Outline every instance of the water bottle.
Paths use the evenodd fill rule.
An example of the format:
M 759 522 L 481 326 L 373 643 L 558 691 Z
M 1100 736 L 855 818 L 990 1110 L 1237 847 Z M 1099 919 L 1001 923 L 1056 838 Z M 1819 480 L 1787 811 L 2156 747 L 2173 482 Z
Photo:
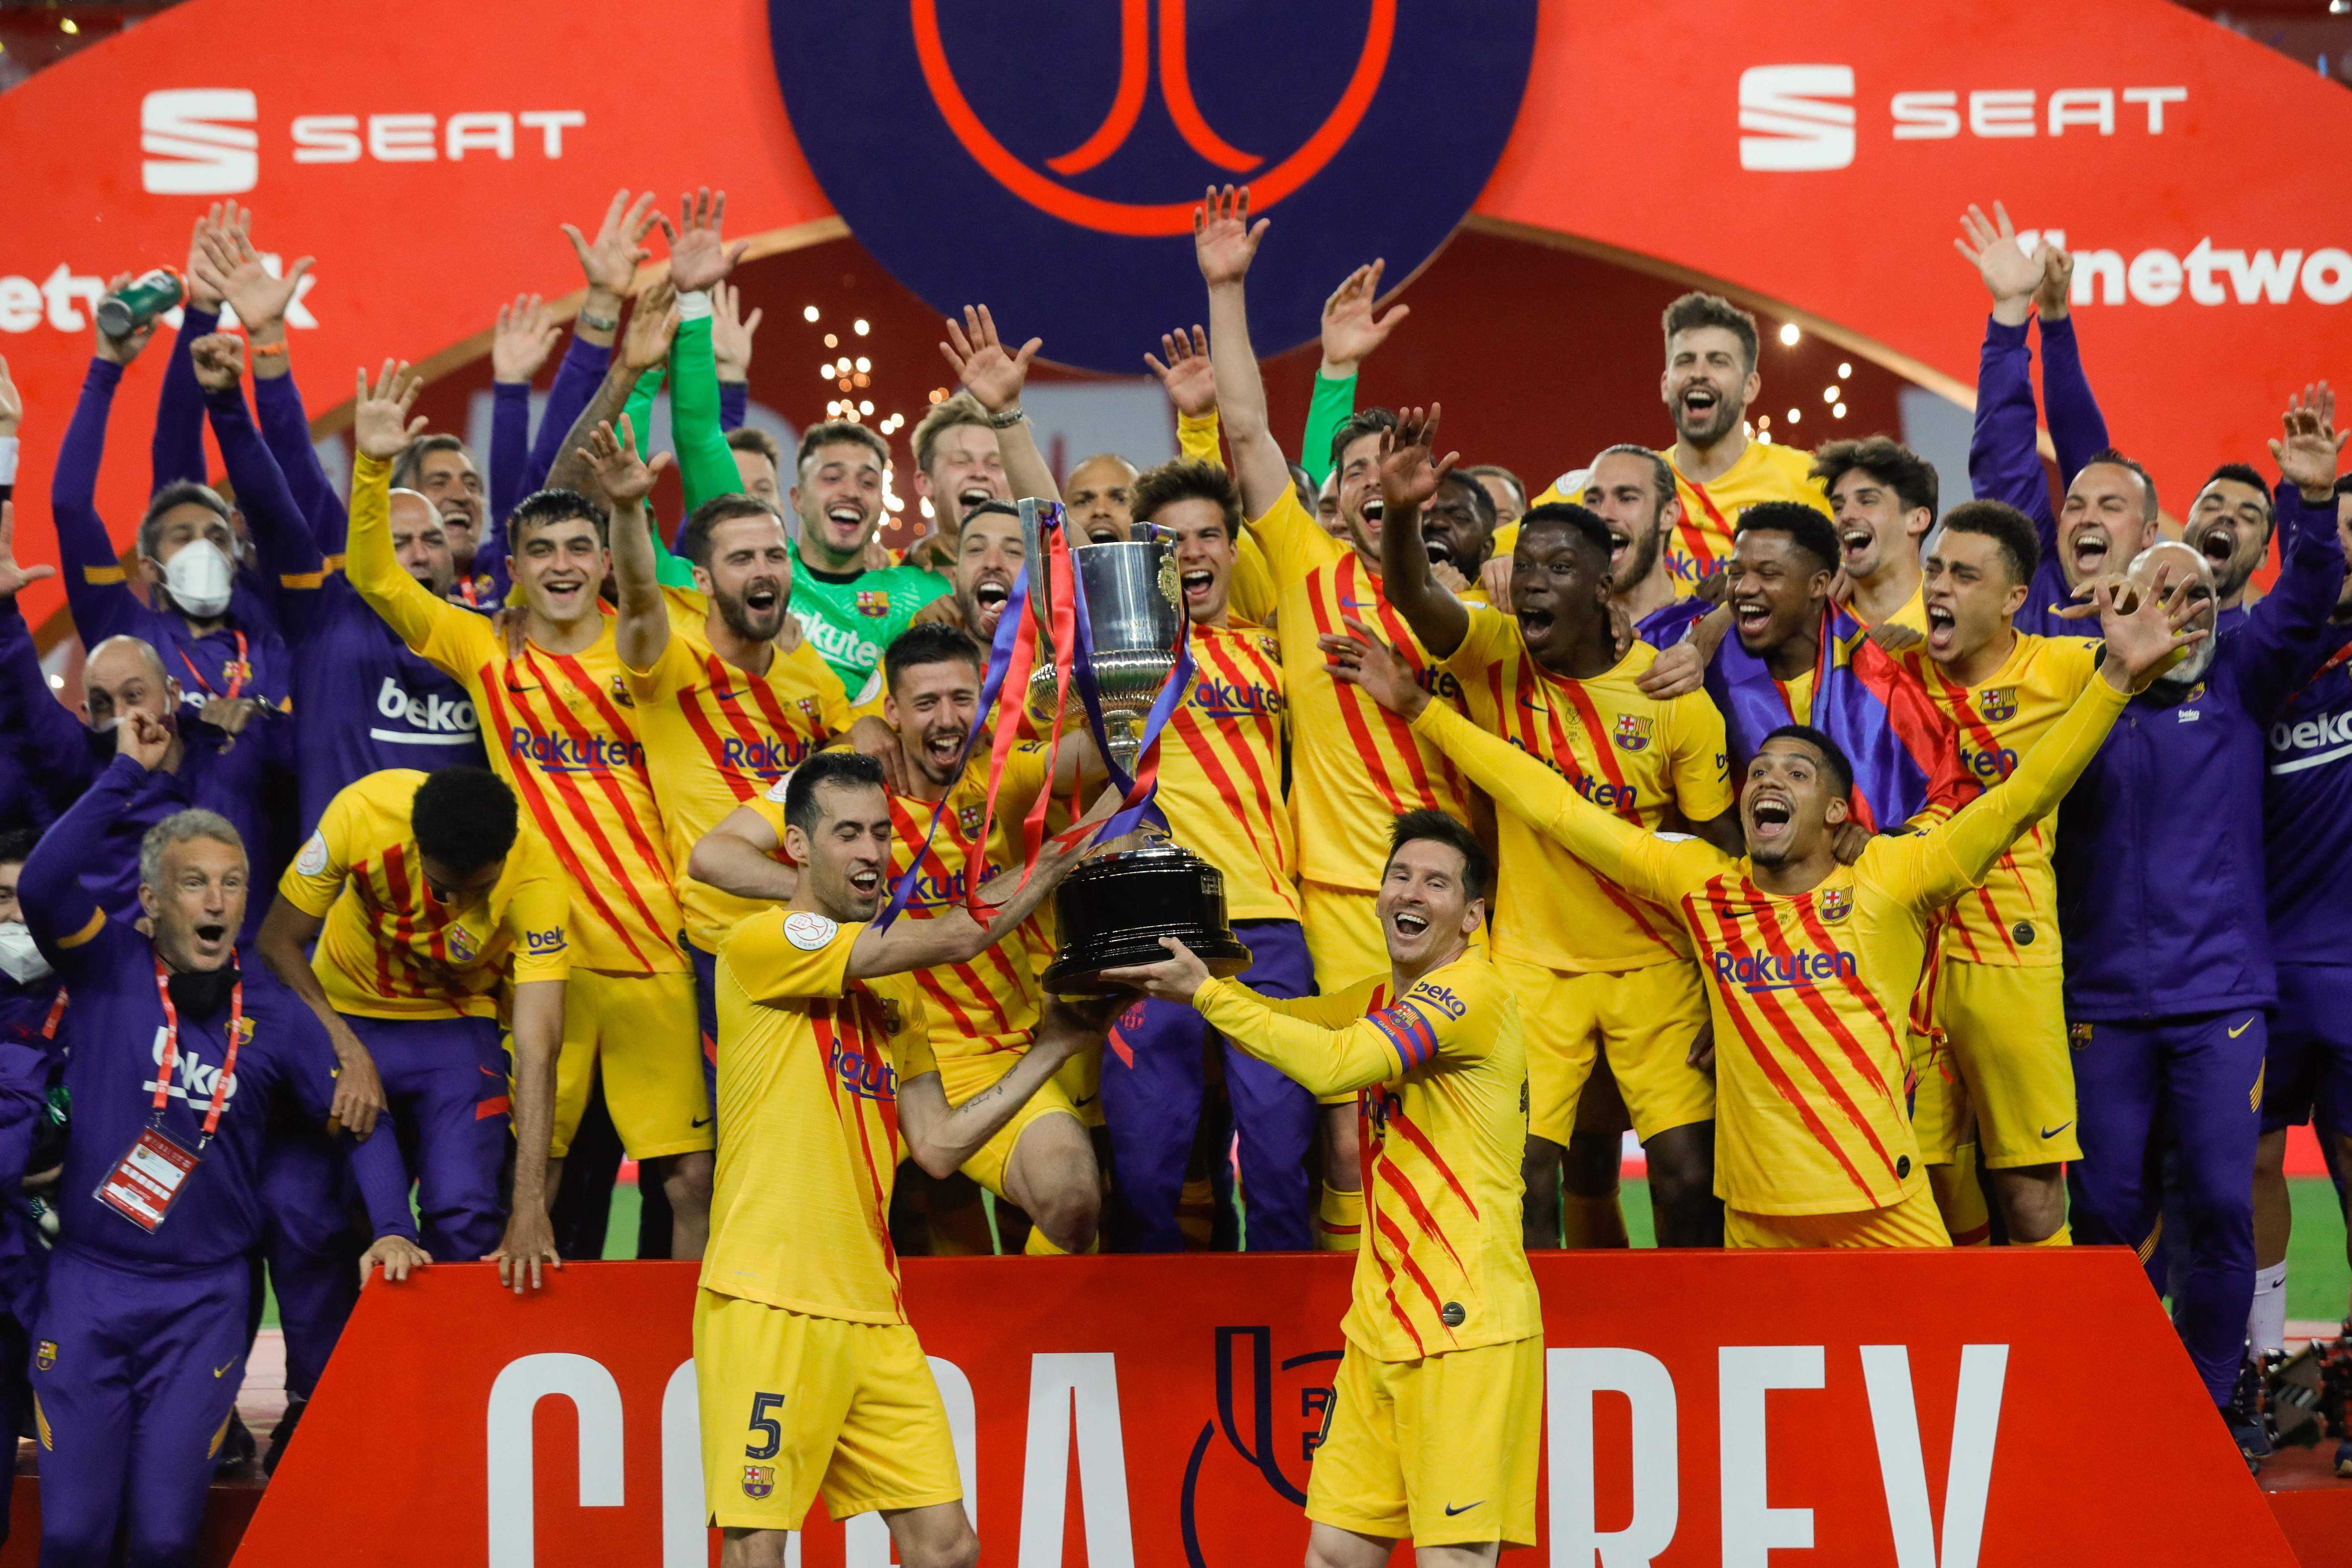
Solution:
M 179 271 L 167 266 L 155 268 L 100 299 L 94 311 L 100 331 L 112 338 L 125 338 L 163 312 L 182 304 L 188 293 Z

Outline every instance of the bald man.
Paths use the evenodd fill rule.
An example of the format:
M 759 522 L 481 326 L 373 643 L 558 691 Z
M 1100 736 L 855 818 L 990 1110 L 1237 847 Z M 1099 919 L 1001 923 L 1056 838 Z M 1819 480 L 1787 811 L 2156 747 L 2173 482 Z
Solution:
M 1071 469 L 1062 489 L 1067 521 L 1091 543 L 1128 540 L 1133 521 L 1129 492 L 1139 472 L 1133 464 L 1116 454 L 1104 453 L 1087 458 Z
M 2151 1144 L 2170 1135 L 2186 1214 L 2186 1276 L 2175 1295 L 2175 1323 L 2206 1386 L 2252 1466 L 2269 1450 L 2252 1403 L 2234 1398 L 2255 1277 L 2251 1190 L 2262 1107 L 2267 1015 L 2278 999 L 2265 914 L 2262 811 L 2265 729 L 2324 656 L 2320 640 L 2347 574 L 2331 500 L 2341 437 L 2308 401 L 2289 406 L 2283 440 L 2273 444 L 2286 479 L 2274 496 L 2284 565 L 2273 591 L 2230 636 L 2200 642 L 2182 664 L 2136 699 L 2068 797 L 2053 851 L 2083 1161 L 2069 1166 L 2076 1241 L 2140 1247 L 2152 1239 L 2161 1195 L 2147 1177 Z M 2169 542 L 2143 550 L 2131 563 L 2131 581 L 2159 592 L 2178 590 L 2202 605 L 2198 624 L 2211 628 L 2216 600 L 2210 564 L 2199 551 Z

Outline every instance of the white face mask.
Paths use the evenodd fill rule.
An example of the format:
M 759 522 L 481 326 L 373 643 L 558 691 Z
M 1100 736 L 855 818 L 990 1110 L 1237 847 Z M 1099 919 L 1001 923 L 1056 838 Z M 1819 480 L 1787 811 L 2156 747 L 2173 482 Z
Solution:
M 37 947 L 27 927 L 20 921 L 0 922 L 0 972 L 4 972 L 20 985 L 29 985 L 49 975 L 53 970 Z
M 165 584 L 173 601 L 184 613 L 203 620 L 222 615 L 230 604 L 235 569 L 226 554 L 208 540 L 197 540 L 178 550 L 164 565 Z

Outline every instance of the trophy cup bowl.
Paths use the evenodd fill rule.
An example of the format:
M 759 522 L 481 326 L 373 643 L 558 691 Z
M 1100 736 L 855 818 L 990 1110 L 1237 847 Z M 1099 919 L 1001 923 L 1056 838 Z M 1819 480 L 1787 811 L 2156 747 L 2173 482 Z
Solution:
M 1105 969 L 1158 962 L 1168 956 L 1159 939 L 1171 935 L 1184 942 L 1216 975 L 1232 975 L 1249 966 L 1250 953 L 1229 930 L 1222 873 L 1149 827 L 1097 847 L 1055 890 L 1055 909 L 1062 948 L 1041 982 L 1052 993 L 1077 997 L 1108 993 L 1099 977 Z M 1172 554 L 1163 542 L 1154 540 L 1078 545 L 1070 550 L 1072 569 L 1084 589 L 1090 658 L 1108 752 L 1130 777 L 1140 756 L 1142 729 L 1151 707 L 1175 669 L 1185 621 Z M 1027 560 L 1035 565 L 1028 604 L 1037 624 L 1039 658 L 1026 693 L 1028 712 L 1042 732 L 1050 732 L 1056 712 L 1058 656 L 1068 651 L 1055 647 L 1036 501 L 1020 504 Z M 1061 721 L 1066 734 L 1087 722 L 1074 689 Z

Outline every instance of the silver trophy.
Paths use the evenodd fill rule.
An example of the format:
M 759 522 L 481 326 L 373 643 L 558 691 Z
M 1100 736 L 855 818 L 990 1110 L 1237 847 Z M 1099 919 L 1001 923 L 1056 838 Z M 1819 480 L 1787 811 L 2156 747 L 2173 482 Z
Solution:
M 1066 995 L 1099 994 L 1101 970 L 1165 958 L 1160 937 L 1178 936 L 1217 974 L 1234 974 L 1247 967 L 1250 953 L 1228 929 L 1222 873 L 1151 826 L 1099 847 L 1055 891 L 1055 910 L 1061 951 L 1042 979 L 1046 989 Z M 1132 777 L 1139 763 L 1146 718 L 1176 668 L 1185 620 L 1172 551 L 1154 539 L 1072 546 L 1070 565 L 1083 593 L 1089 658 L 1103 725 L 1097 741 L 1121 772 Z M 1044 520 L 1051 504 L 1025 499 L 1019 503 L 1029 579 L 1028 606 L 1036 622 L 1038 658 L 1027 689 L 1027 711 L 1042 736 L 1053 732 L 1058 695 L 1057 663 L 1077 653 L 1055 645 L 1053 586 L 1046 570 Z M 1087 724 L 1074 684 L 1060 725 L 1066 735 Z

